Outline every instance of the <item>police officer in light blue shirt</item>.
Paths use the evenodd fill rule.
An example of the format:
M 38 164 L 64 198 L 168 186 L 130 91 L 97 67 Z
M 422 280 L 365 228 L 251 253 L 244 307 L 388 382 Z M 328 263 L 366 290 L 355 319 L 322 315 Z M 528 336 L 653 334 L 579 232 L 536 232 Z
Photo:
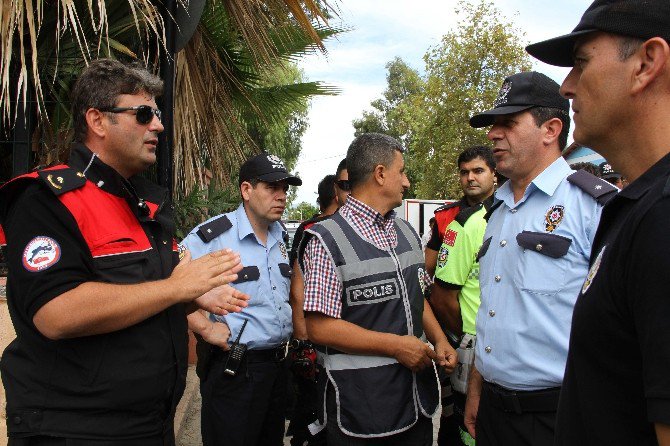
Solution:
M 510 179 L 495 194 L 496 202 L 491 209 L 482 247 L 479 253 L 481 300 L 476 322 L 475 366 L 471 375 L 465 414 L 465 423 L 478 445 L 552 445 L 556 408 L 566 362 L 572 310 L 587 271 L 591 248 L 603 204 L 617 192 L 615 187 L 583 171 L 574 172 L 560 155 L 566 144 L 570 121 L 568 100 L 560 97 L 558 84 L 538 72 L 525 72 L 508 77 L 504 82 L 493 109 L 471 117 L 470 124 L 474 127 L 492 126 L 487 135 L 494 144 L 494 154 L 498 171 Z
M 286 372 L 283 362 L 287 342 L 292 332 L 291 309 L 289 302 L 289 285 L 292 272 L 289 263 L 284 230 L 280 220 L 285 208 L 288 186 L 301 186 L 302 180 L 288 173 L 281 159 L 273 155 L 262 154 L 250 159 L 241 167 L 239 181 L 243 202 L 235 211 L 215 217 L 193 229 L 183 242 L 194 258 L 222 249 L 229 248 L 239 253 L 244 267 L 238 274 L 238 279 L 230 285 L 250 296 L 249 305 L 242 313 L 206 318 L 198 312 L 189 317 L 189 327 L 200 336 L 198 350 L 199 356 L 208 356 L 207 364 L 199 364 L 203 404 L 201 414 L 203 442 L 204 446 L 221 444 L 225 440 L 225 445 L 281 445 L 284 432 L 284 416 L 286 381 Z M 239 341 L 248 347 L 235 374 L 231 376 L 228 350 L 239 334 L 245 320 L 246 324 Z

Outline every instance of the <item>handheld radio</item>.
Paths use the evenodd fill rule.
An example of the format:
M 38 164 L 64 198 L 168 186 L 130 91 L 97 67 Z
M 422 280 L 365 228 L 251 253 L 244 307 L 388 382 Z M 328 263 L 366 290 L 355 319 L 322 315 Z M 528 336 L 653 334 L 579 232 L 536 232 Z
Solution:
M 249 320 L 245 320 L 239 332 L 237 337 L 233 343 L 230 349 L 228 357 L 224 366 L 224 373 L 235 376 L 237 372 L 247 348 L 247 344 L 242 344 L 239 342 L 248 321 Z

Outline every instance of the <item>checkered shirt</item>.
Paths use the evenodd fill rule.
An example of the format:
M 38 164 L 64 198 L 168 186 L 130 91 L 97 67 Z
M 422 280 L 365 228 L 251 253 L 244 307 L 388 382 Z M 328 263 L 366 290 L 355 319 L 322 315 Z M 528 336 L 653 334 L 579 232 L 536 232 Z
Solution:
M 304 269 L 304 310 L 319 312 L 334 318 L 341 318 L 341 306 L 342 284 L 335 270 L 332 262 L 325 248 L 317 237 L 313 237 L 306 246 L 303 259 Z M 394 224 L 395 212 L 391 212 L 385 217 L 367 205 L 349 195 L 344 206 L 338 211 L 360 234 L 372 241 L 374 245 L 383 250 L 388 250 L 397 246 L 397 236 Z

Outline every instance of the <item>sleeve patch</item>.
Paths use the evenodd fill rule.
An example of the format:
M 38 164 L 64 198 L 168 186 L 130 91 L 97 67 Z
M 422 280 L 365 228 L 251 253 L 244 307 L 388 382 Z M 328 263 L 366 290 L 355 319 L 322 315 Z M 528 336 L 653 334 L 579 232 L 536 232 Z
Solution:
M 449 246 L 453 247 L 455 244 L 458 233 L 457 232 L 452 230 L 453 229 L 448 229 L 445 233 L 444 239 L 444 243 Z
M 38 272 L 47 269 L 55 264 L 60 260 L 61 254 L 61 247 L 55 239 L 45 236 L 37 236 L 30 241 L 25 247 L 22 258 L 22 262 L 25 269 L 30 272 Z

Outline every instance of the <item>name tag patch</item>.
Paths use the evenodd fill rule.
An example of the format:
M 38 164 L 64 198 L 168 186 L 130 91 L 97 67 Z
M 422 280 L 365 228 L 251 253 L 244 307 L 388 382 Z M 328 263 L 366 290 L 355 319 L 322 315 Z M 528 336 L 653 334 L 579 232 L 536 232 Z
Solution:
M 398 285 L 396 280 L 391 279 L 347 287 L 347 305 L 361 305 L 377 303 L 393 299 L 399 298 Z

